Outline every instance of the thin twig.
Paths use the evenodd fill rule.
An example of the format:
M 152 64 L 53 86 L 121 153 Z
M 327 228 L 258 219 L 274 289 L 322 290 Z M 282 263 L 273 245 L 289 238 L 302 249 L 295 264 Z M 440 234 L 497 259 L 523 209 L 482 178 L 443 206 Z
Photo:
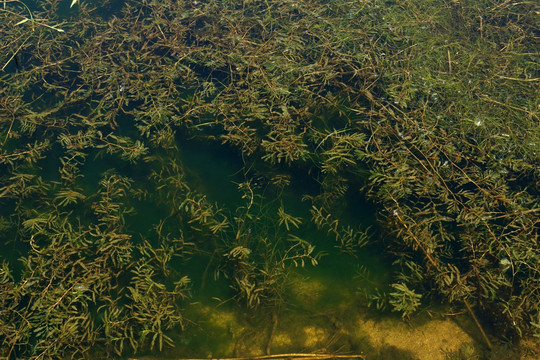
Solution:
M 287 360 L 285 359 L 308 360 L 320 360 L 343 359 L 365 359 L 364 355 L 346 355 L 324 354 L 300 353 L 288 353 L 286 354 L 265 355 L 259 356 L 242 357 L 222 358 L 177 358 L 172 360 L 255 360 L 280 359 Z M 143 358 L 130 358 L 127 360 L 143 360 Z M 144 357 L 144 360 L 152 360 L 155 358 Z

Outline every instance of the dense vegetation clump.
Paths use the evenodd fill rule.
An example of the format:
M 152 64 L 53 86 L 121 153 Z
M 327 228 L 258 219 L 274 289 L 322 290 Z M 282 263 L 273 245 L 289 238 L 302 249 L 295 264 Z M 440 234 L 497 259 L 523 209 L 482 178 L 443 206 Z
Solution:
M 39 2 L 4 1 L 0 10 L 0 227 L 2 265 L 0 269 L 0 356 L 54 358 L 68 354 L 83 354 L 91 348 L 117 354 L 174 345 L 166 331 L 184 326 L 182 311 L 191 281 L 173 261 L 188 263 L 192 254 L 205 254 L 236 291 L 235 297 L 249 307 L 278 305 L 287 264 L 317 263 L 314 246 L 293 231 L 306 222 L 333 236 L 341 250 L 353 253 L 368 240 L 364 231 L 341 222 L 343 199 L 357 192 L 376 204 L 382 238 L 398 269 L 388 295 L 371 297 L 409 316 L 428 298 L 436 297 L 479 314 L 505 337 L 540 336 L 540 249 L 538 245 L 539 191 L 538 41 L 537 12 L 532 1 L 312 1 L 305 0 L 187 1 L 78 1 L 69 9 L 69 1 L 48 0 Z M 237 150 L 246 163 L 246 180 L 239 185 L 244 204 L 236 209 L 222 209 L 189 183 L 177 144 L 186 137 L 214 142 Z M 312 216 L 304 219 L 288 213 L 279 197 L 299 172 L 317 182 L 318 192 L 305 194 Z M 137 210 L 148 206 L 164 216 L 150 229 L 136 229 Z M 264 178 L 278 202 L 267 199 L 260 183 L 249 178 L 253 172 Z

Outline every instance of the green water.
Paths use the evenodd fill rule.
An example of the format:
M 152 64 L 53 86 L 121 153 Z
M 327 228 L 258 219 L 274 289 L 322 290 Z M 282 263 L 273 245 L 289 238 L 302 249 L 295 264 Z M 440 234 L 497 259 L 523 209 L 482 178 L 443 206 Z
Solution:
M 31 2 L 2 2 L 0 31 L 0 115 L 0 356 L 31 359 L 130 357 L 199 358 L 245 356 L 294 352 L 364 354 L 369 359 L 478 359 L 482 348 L 512 347 L 511 341 L 539 335 L 538 198 L 538 99 L 537 13 L 532 1 L 278 1 L 61 1 Z M 504 359 L 494 351 L 482 358 Z M 492 347 L 490 337 L 500 340 Z
M 235 152 L 216 144 L 192 141 L 179 141 L 179 160 L 185 168 L 186 177 L 190 187 L 207 195 L 208 200 L 231 212 L 245 204 L 236 184 L 249 180 L 261 183 L 261 192 L 266 196 L 259 200 L 264 212 L 274 212 L 280 204 L 290 213 L 303 218 L 304 223 L 290 232 L 314 244 L 317 253 L 323 254 L 317 265 L 307 264 L 300 266 L 288 265 L 282 304 L 275 308 L 264 307 L 260 309 L 249 310 L 241 303 L 236 302 L 229 282 L 221 276 L 215 279 L 216 266 L 223 254 L 196 254 L 177 263 L 178 267 L 192 279 L 191 298 L 184 305 L 184 316 L 189 320 L 185 331 L 172 335 L 177 343 L 176 349 L 165 352 L 164 356 L 192 356 L 196 357 L 246 355 L 264 352 L 264 336 L 254 336 L 250 343 L 253 334 L 268 334 L 273 325 L 272 313 L 276 312 L 278 319 L 296 318 L 295 323 L 296 328 L 311 324 L 314 320 L 333 330 L 333 324 L 329 319 L 334 312 L 344 315 L 347 311 L 358 312 L 359 307 L 366 311 L 363 290 L 372 290 L 376 287 L 383 288 L 389 280 L 391 264 L 377 253 L 376 248 L 370 245 L 351 254 L 341 252 L 336 243 L 328 234 L 309 223 L 309 206 L 301 197 L 317 190 L 317 183 L 312 183 L 297 170 L 291 179 L 291 185 L 283 190 L 266 183 L 262 176 L 245 170 L 251 168 Z M 365 227 L 373 225 L 373 208 L 359 201 L 359 197 L 352 197 L 342 204 L 350 215 L 349 221 Z M 139 210 L 138 218 L 157 223 L 159 218 L 153 208 Z M 281 352 L 294 352 L 299 350 L 292 344 L 288 346 L 277 346 Z M 256 225 L 261 230 L 273 228 L 275 223 Z M 134 221 L 135 228 L 141 228 L 141 223 Z M 276 241 L 284 241 L 281 233 Z M 277 221 L 270 216 L 266 221 Z M 244 347 L 238 347 L 240 341 Z M 269 230 L 268 236 L 274 234 Z
M 372 241 L 363 247 L 346 253 L 326 230 L 317 228 L 310 220 L 310 204 L 303 196 L 315 196 L 320 190 L 319 184 L 300 169 L 280 169 L 281 173 L 289 175 L 290 185 L 285 187 L 274 186 L 263 173 L 252 171 L 258 166 L 246 162 L 235 151 L 214 142 L 179 138 L 177 142 L 178 150 L 168 154 L 167 158 L 177 165 L 191 191 L 205 195 L 207 201 L 231 218 L 242 215 L 247 203 L 238 187 L 240 183 L 251 182 L 258 196 L 254 202 L 253 220 L 249 222 L 250 237 L 260 236 L 266 238 L 279 249 L 286 248 L 290 234 L 303 239 L 314 246 L 318 264 L 313 266 L 308 260 L 303 266 L 286 263 L 277 305 L 263 305 L 250 310 L 220 269 L 227 244 L 233 236 L 233 229 L 216 238 L 190 231 L 183 219 L 174 214 L 177 209 L 171 208 L 173 200 L 165 190 L 165 198 L 151 192 L 140 198 L 135 196 L 127 199 L 126 205 L 134 210 L 124 218 L 124 228 L 135 245 L 147 240 L 155 247 L 160 243 L 155 230 L 163 221 L 162 231 L 174 238 L 182 235 L 195 246 L 186 246 L 185 253 L 173 255 L 170 265 L 172 271 L 192 279 L 188 297 L 180 303 L 185 329 L 168 330 L 167 335 L 174 341 L 175 347 L 159 353 L 161 357 L 225 357 L 281 353 L 332 351 L 362 354 L 370 354 L 372 358 L 383 358 L 362 331 L 354 333 L 359 319 L 381 318 L 381 314 L 368 307 L 366 295 L 379 289 L 384 292 L 391 281 L 392 259 L 382 256 L 376 240 L 379 235 L 375 221 L 375 208 L 362 200 L 360 194 L 351 192 L 339 202 L 340 209 L 336 209 L 344 224 L 369 230 Z M 112 171 L 132 179 L 132 189 L 146 189 L 151 171 L 161 169 L 154 164 L 143 162 L 131 164 L 108 155 L 91 154 L 81 168 L 80 186 L 90 199 L 99 188 L 98 183 L 105 173 Z M 276 211 L 281 206 L 290 214 L 303 220 L 301 224 L 286 231 L 277 225 Z M 58 181 L 58 161 L 52 156 L 43 161 L 43 177 L 49 181 Z M 4 254 L 24 254 L 24 248 L 12 249 L 8 242 L 3 242 Z M 387 318 L 397 323 L 401 321 L 398 315 L 387 314 Z M 169 285 L 171 280 L 165 277 L 155 279 Z M 72 211 L 84 214 L 84 210 L 73 207 Z M 155 357 L 156 351 L 140 353 Z

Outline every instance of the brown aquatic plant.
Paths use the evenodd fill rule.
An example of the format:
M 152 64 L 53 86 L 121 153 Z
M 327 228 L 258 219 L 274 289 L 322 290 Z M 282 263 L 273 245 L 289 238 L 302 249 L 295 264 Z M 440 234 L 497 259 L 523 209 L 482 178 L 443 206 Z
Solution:
M 383 298 L 407 316 L 432 297 L 481 314 L 505 337 L 538 336 L 540 305 L 538 149 L 539 140 L 537 27 L 533 2 L 457 1 L 274 1 L 81 1 L 70 8 L 60 0 L 47 0 L 28 6 L 23 0 L 0 3 L 0 229 L 2 264 L 0 271 L 0 356 L 44 358 L 85 355 L 92 348 L 116 355 L 174 344 L 169 331 L 183 328 L 182 301 L 187 295 L 188 278 L 172 265 L 174 258 L 189 263 L 191 254 L 217 254 L 239 297 L 250 306 L 279 301 L 279 279 L 286 279 L 286 263 L 316 260 L 311 244 L 293 232 L 311 223 L 330 236 L 343 251 L 353 253 L 369 241 L 384 243 L 397 268 L 393 290 Z M 213 142 L 234 149 L 245 162 L 244 204 L 238 209 L 225 209 L 189 183 L 178 147 L 187 138 Z M 317 193 L 306 193 L 312 217 L 294 213 L 250 185 L 255 170 L 281 180 L 282 190 L 300 172 L 318 185 Z M 349 194 L 358 193 L 373 203 L 379 220 L 377 236 L 368 236 L 366 230 L 349 225 L 341 218 Z M 141 233 L 134 218 L 142 208 L 163 209 L 164 217 Z M 293 240 L 280 247 L 275 244 L 280 240 Z

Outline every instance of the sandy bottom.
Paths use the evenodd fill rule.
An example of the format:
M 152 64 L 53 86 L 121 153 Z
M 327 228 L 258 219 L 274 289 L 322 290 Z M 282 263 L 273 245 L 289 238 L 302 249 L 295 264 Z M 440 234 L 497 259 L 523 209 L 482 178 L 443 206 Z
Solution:
M 419 326 L 412 327 L 405 323 L 400 321 L 384 319 L 379 321 L 358 319 L 357 335 L 366 335 L 370 343 L 376 350 L 380 358 L 387 352 L 397 355 L 402 354 L 404 358 L 411 358 L 422 360 L 445 360 L 449 354 L 455 353 L 468 346 L 474 346 L 475 341 L 462 329 L 450 319 L 434 320 L 429 321 Z
M 294 288 L 291 305 L 275 314 L 270 310 L 262 310 L 255 314 L 242 312 L 239 306 L 220 306 L 204 304 L 192 304 L 194 325 L 178 338 L 178 347 L 167 357 L 182 358 L 242 357 L 289 353 L 327 353 L 364 355 L 367 360 L 481 360 L 485 359 L 510 360 L 540 360 L 540 343 L 533 339 L 518 351 L 507 344 L 486 356 L 486 347 L 473 322 L 465 314 L 458 317 L 445 317 L 433 311 L 404 321 L 396 314 L 381 315 L 375 311 L 367 309 L 359 303 L 358 293 L 328 289 L 328 281 L 305 280 Z

